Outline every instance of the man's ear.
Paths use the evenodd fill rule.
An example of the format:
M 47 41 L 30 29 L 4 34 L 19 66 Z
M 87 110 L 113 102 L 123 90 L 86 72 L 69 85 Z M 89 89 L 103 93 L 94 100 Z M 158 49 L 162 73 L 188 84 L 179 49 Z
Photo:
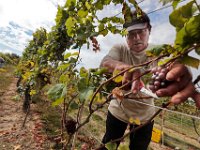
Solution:
M 151 26 L 148 26 L 149 33 L 151 33 Z

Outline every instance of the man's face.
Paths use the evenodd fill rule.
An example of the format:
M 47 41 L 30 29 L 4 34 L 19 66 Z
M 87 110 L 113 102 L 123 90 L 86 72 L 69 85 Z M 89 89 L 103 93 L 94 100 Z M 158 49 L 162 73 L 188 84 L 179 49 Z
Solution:
M 144 28 L 146 29 L 138 29 L 129 31 L 129 32 L 127 36 L 127 43 L 131 51 L 138 52 L 140 52 L 146 49 L 148 45 L 149 36 L 150 32 L 149 28 Z

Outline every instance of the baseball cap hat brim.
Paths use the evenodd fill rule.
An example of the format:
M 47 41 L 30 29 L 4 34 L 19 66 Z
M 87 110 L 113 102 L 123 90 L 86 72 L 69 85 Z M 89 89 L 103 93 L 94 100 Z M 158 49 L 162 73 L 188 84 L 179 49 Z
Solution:
M 128 32 L 134 30 L 140 29 L 144 29 L 147 28 L 147 23 L 138 23 L 140 24 L 135 24 L 126 28 L 126 29 Z

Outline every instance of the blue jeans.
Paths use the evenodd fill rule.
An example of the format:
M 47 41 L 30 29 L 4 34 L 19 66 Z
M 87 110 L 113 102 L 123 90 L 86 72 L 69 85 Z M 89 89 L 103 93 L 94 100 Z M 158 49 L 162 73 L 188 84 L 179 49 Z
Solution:
M 151 140 L 153 126 L 154 122 L 150 122 L 150 123 L 138 130 L 130 134 L 130 140 L 129 149 L 132 150 L 147 150 L 149 144 Z M 121 121 L 115 117 L 108 111 L 106 123 L 106 132 L 103 138 L 102 143 L 107 143 L 112 140 L 120 138 L 123 136 L 128 124 L 122 121 Z M 137 127 L 137 125 L 130 125 L 130 130 L 135 127 Z M 118 147 L 120 143 L 121 142 L 117 142 Z M 102 148 L 102 150 L 107 150 L 106 148 Z

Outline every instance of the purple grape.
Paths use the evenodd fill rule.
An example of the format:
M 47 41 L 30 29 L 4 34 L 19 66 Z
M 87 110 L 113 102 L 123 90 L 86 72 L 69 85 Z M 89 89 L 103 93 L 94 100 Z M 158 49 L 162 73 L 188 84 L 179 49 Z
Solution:
M 161 72 L 162 73 L 158 73 L 160 74 L 158 75 L 160 79 L 164 80 L 166 75 L 165 73 Z
M 160 79 L 160 77 L 158 76 L 154 79 L 157 81 L 161 80 Z
M 158 87 L 162 84 L 158 81 L 155 81 L 154 84 L 154 85 Z
M 149 89 L 153 91 L 151 92 L 154 92 L 161 88 L 163 88 L 169 85 L 171 82 L 166 80 L 166 75 L 169 70 L 169 69 L 161 67 L 155 67 L 154 69 L 153 67 L 151 71 L 153 74 L 151 78 L 152 79 L 149 83 Z
M 155 67 L 151 69 L 151 72 L 154 73 L 157 71 L 157 68 Z

